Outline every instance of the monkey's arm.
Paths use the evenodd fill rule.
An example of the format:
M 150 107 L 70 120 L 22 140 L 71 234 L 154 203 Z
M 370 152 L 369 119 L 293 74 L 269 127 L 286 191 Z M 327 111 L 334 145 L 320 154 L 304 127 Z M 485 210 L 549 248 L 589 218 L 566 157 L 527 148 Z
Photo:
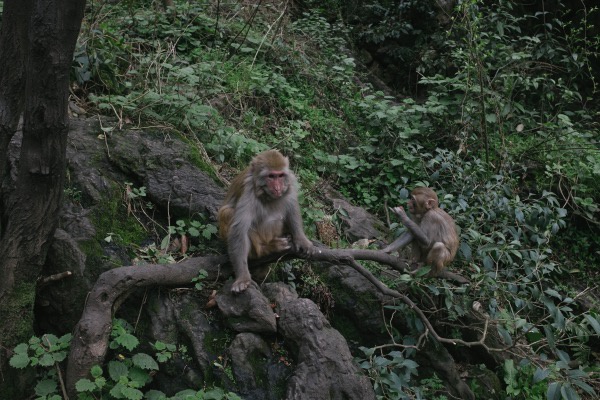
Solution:
M 251 245 L 249 237 L 249 233 L 252 223 L 252 214 L 250 213 L 251 201 L 238 202 L 238 206 L 235 211 L 231 225 L 229 229 L 229 234 L 227 240 L 228 246 L 228 252 L 231 264 L 236 278 L 232 286 L 232 292 L 240 292 L 245 290 L 251 282 L 251 278 L 248 267 L 248 257 Z
M 411 232 L 405 232 L 389 245 L 382 249 L 383 252 L 387 253 L 391 253 L 397 250 L 401 249 L 405 247 L 412 242 L 414 238 Z
M 411 219 L 408 216 L 402 207 L 395 207 L 393 210 L 400 218 L 403 224 L 409 231 L 412 235 L 413 239 L 417 240 L 422 247 L 428 248 L 432 245 L 431 240 L 421 227 Z
M 313 248 L 313 244 L 306 236 L 303 229 L 303 222 L 301 216 L 298 202 L 294 199 L 289 201 L 286 215 L 286 219 L 285 223 L 288 231 L 291 235 L 295 250 L 303 252 L 310 253 Z

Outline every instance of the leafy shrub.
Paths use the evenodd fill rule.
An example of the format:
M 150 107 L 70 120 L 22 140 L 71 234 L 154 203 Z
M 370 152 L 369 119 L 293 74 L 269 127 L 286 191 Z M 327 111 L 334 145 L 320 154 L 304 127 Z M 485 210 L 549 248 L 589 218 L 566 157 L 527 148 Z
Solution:
M 90 372 L 90 379 L 84 378 L 75 383 L 79 400 L 91 400 L 102 398 L 139 400 L 143 398 L 158 400 L 240 400 L 239 396 L 219 388 L 196 390 L 187 389 L 169 397 L 157 390 L 142 391 L 152 380 L 152 376 L 159 371 L 159 363 L 169 362 L 176 354 L 186 357 L 186 347 L 157 342 L 151 346 L 156 352 L 155 357 L 142 352 L 131 354 L 139 345 L 139 340 L 133 335 L 131 326 L 124 320 L 114 319 L 109 348 L 117 352 L 118 356 L 107 362 L 105 366 L 93 366 Z M 65 394 L 59 365 L 67 358 L 71 337 L 70 333 L 59 338 L 49 333 L 39 337 L 32 337 L 28 343 L 22 343 L 16 346 L 9 363 L 12 367 L 22 369 L 34 366 L 39 372 L 39 379 L 35 387 L 36 400 L 61 400 Z

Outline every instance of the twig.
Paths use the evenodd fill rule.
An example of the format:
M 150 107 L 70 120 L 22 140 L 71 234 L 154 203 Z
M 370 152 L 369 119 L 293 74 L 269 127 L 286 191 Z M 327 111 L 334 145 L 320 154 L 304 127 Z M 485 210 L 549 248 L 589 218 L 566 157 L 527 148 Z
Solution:
M 41 279 L 40 284 L 46 284 L 50 282 L 57 281 L 63 279 L 72 275 L 72 271 L 65 271 L 60 273 L 51 275 Z

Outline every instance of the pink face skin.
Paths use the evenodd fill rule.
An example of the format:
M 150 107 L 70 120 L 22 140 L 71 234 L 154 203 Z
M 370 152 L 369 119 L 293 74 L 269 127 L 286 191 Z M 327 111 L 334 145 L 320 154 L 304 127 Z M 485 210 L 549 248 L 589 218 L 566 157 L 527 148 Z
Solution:
M 270 171 L 266 178 L 266 182 L 268 190 L 270 194 L 273 198 L 279 198 L 284 194 L 287 189 L 287 176 L 285 172 L 279 171 Z

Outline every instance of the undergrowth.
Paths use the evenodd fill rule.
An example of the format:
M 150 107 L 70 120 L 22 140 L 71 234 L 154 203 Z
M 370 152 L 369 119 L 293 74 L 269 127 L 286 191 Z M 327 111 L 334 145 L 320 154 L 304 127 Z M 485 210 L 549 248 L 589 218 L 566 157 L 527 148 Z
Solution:
M 590 347 L 590 340 L 600 334 L 597 309 L 585 310 L 576 301 L 584 293 L 556 283 L 571 270 L 595 271 L 600 193 L 600 153 L 598 147 L 597 59 L 600 40 L 591 22 L 598 17 L 598 9 L 591 7 L 574 12 L 563 6 L 553 13 L 531 12 L 506 0 L 489 5 L 481 0 L 458 1 L 448 28 L 426 33 L 392 18 L 378 18 L 373 25 L 349 24 L 330 11 L 343 9 L 343 4 L 331 1 L 331 8 L 309 1 L 304 9 L 293 12 L 275 4 L 266 7 L 233 2 L 218 9 L 212 3 L 176 1 L 176 14 L 156 11 L 156 2 L 103 3 L 89 14 L 76 53 L 74 70 L 80 102 L 116 118 L 115 127 L 161 125 L 189 139 L 221 167 L 239 170 L 259 151 L 276 146 L 289 156 L 304 188 L 303 209 L 306 226 L 329 214 L 314 186 L 326 181 L 352 200 L 383 218 L 387 205 L 403 204 L 412 186 L 428 185 L 438 192 L 442 206 L 458 221 L 461 245 L 453 267 L 472 280 L 469 288 L 457 290 L 447 283 L 411 283 L 426 296 L 444 294 L 445 323 L 457 323 L 471 304 L 480 304 L 505 344 L 515 344 L 515 357 L 528 366 L 504 365 L 504 394 L 513 398 L 572 398 L 593 396 L 599 368 Z M 376 91 L 351 50 L 353 43 L 380 43 L 409 36 L 392 57 L 408 57 L 419 74 L 419 99 L 399 98 Z M 435 378 L 420 388 L 413 378 L 412 353 L 407 350 L 377 353 L 365 348 L 361 365 L 373 380 L 380 396 L 435 392 Z M 413 1 L 402 3 L 402 15 L 428 16 L 432 7 Z M 392 16 L 392 2 L 365 2 L 364 9 L 379 15 Z M 567 261 L 559 250 L 564 244 L 578 248 Z M 173 233 L 197 228 L 183 221 L 173 228 Z M 422 327 L 415 323 L 415 337 Z

